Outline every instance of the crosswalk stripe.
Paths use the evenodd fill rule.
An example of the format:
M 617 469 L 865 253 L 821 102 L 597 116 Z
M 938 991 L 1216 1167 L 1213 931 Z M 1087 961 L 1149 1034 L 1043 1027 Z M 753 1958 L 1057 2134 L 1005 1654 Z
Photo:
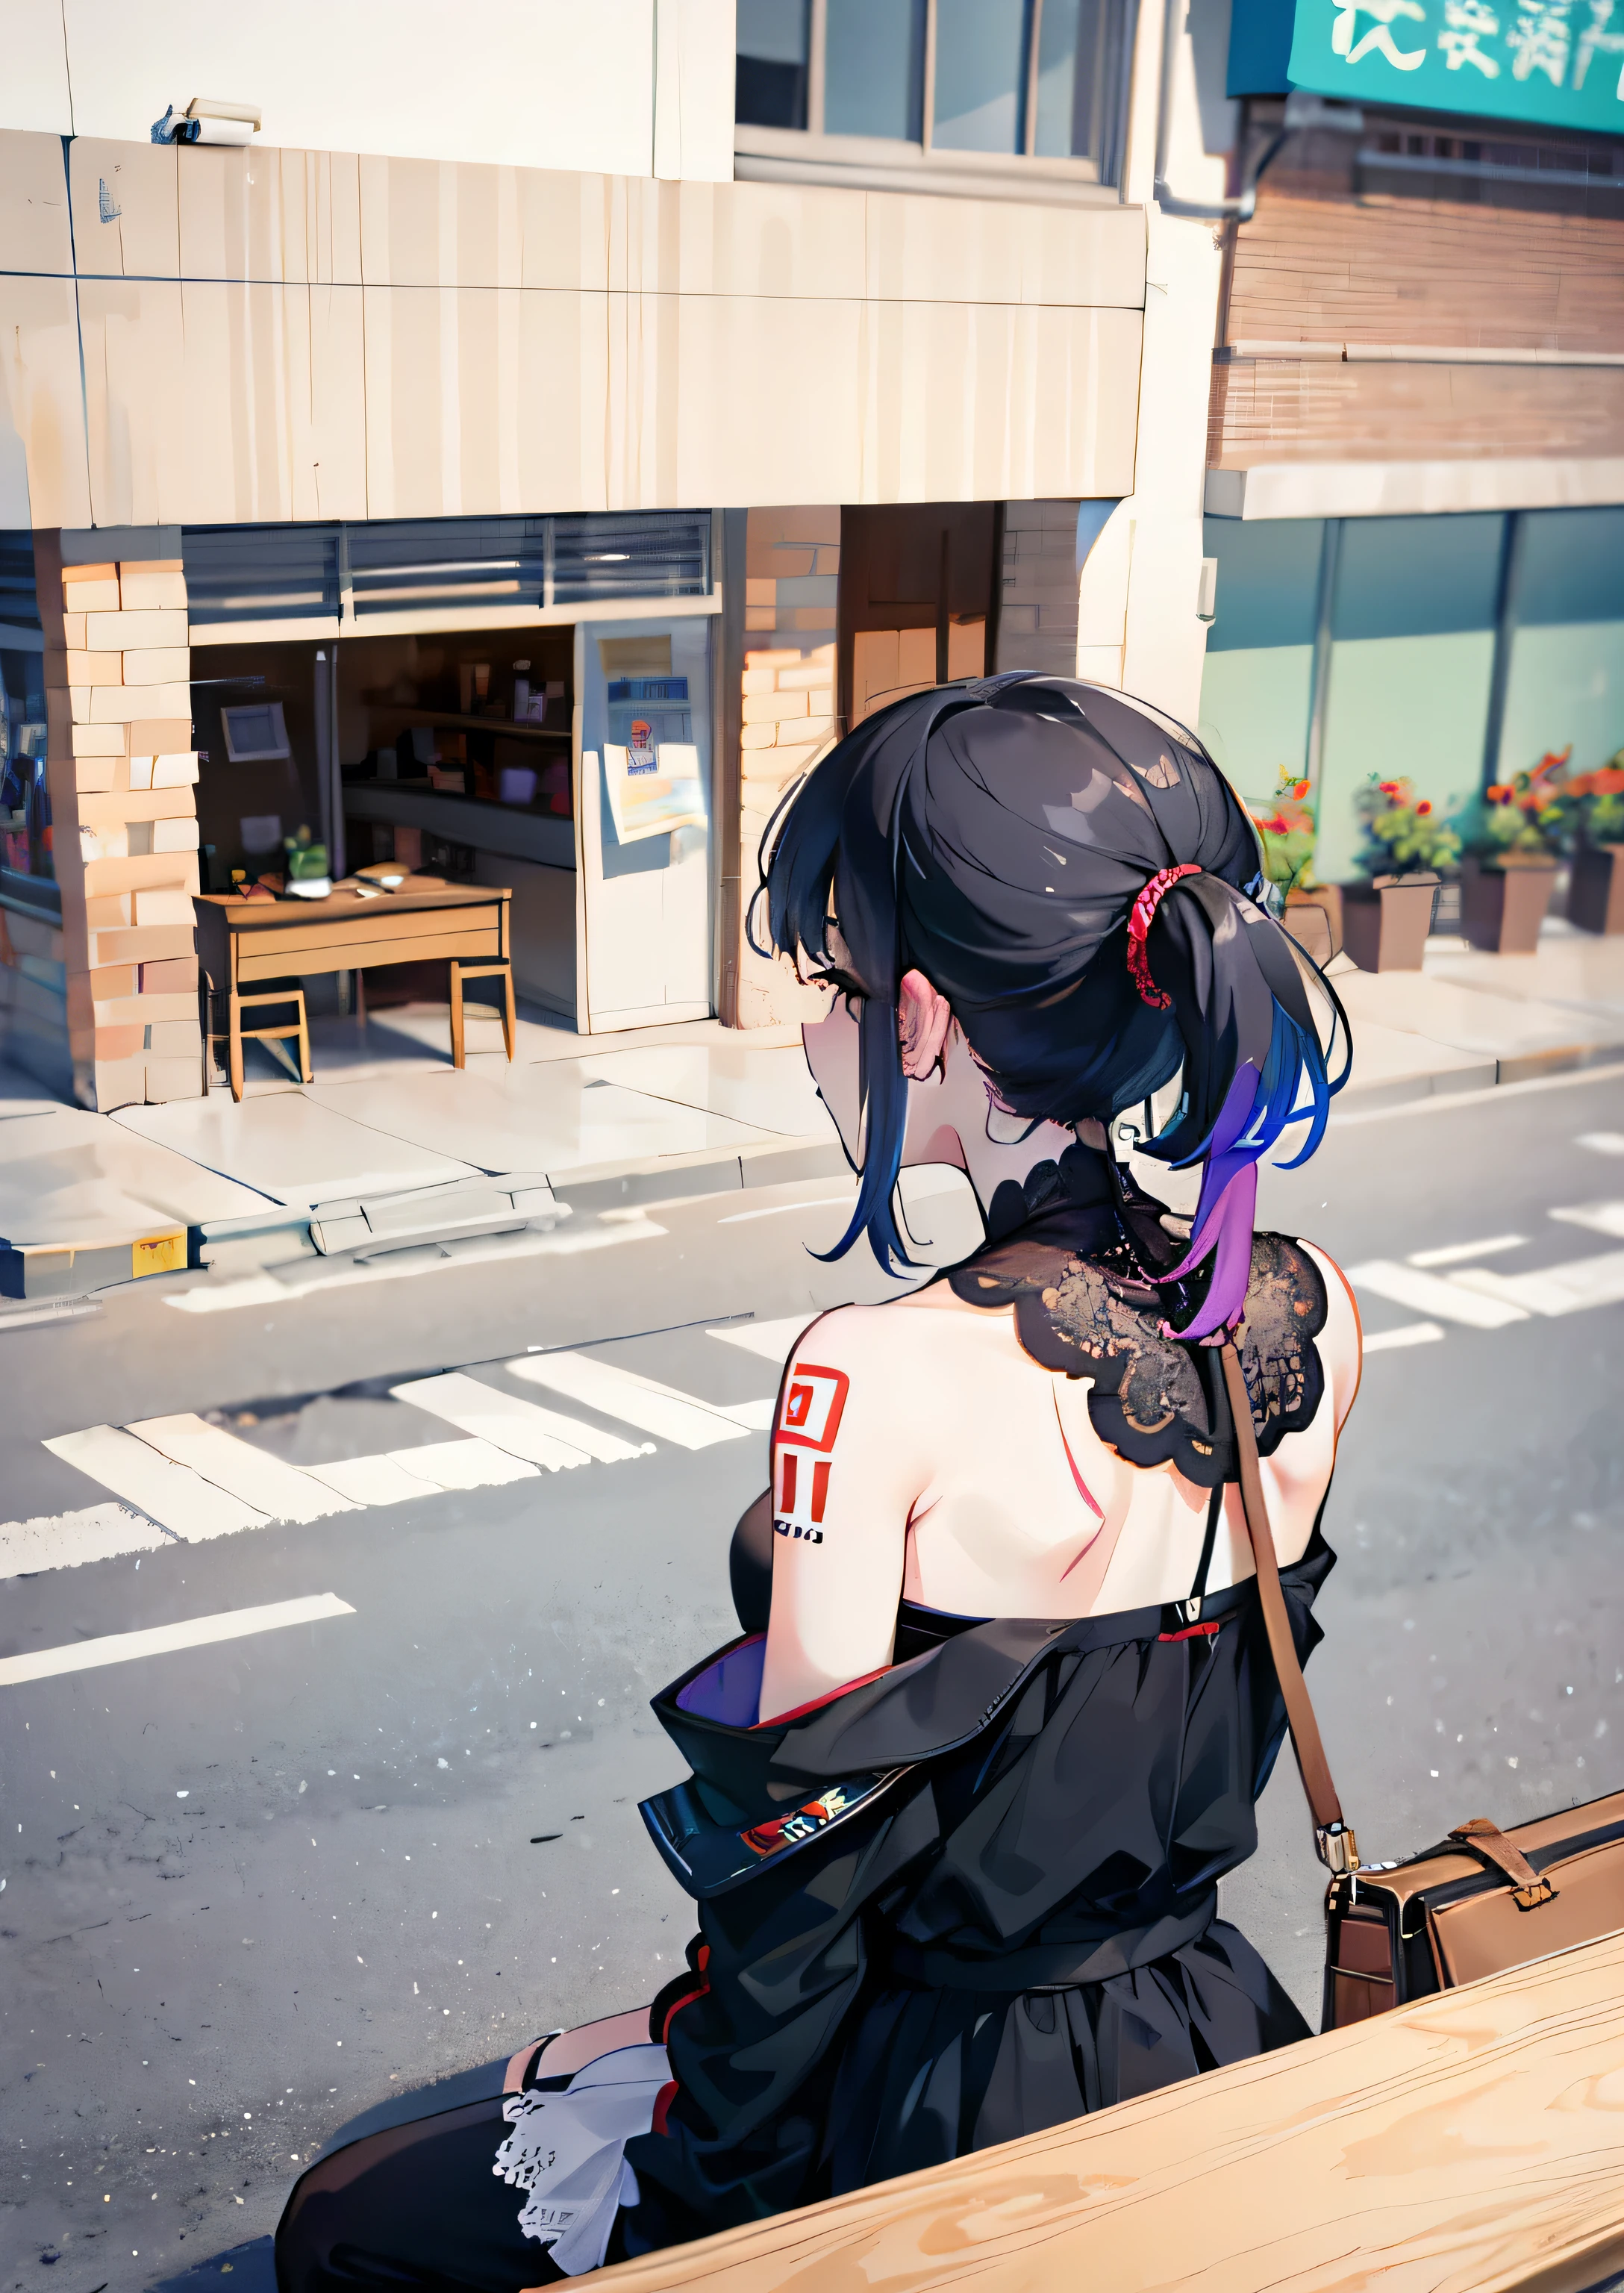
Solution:
M 194 1618 L 184 1622 L 109 1635 L 0 1659 L 0 1685 L 17 1684 L 118 1663 L 142 1657 L 193 1648 L 295 1625 L 355 1613 L 351 1605 L 328 1593 Z
M 1384 1332 L 1364 1333 L 1361 1351 L 1366 1356 L 1385 1350 L 1402 1349 L 1443 1340 L 1447 1333 L 1437 1322 L 1421 1321 Z
M 812 1315 L 798 1315 L 707 1329 L 707 1336 L 757 1355 L 781 1369 L 788 1357 L 790 1350 L 815 1317 Z
M 0 1525 L 0 1580 L 165 1548 L 175 1541 L 150 1521 L 112 1502 L 61 1515 Z
M 537 1465 L 505 1453 L 481 1438 L 466 1438 L 389 1452 L 392 1461 L 428 1487 L 447 1491 L 497 1486 L 537 1476 Z
M 748 1430 L 762 1431 L 771 1430 L 777 1407 L 777 1397 L 775 1393 L 742 1403 L 721 1406 L 721 1413 Z
M 185 1465 L 174 1462 L 125 1430 L 103 1425 L 44 1440 L 43 1446 L 186 1541 L 196 1542 L 266 1524 L 267 1514 L 211 1484 Z
M 420 1502 L 427 1492 L 423 1479 L 405 1471 L 393 1455 L 381 1453 L 305 1469 L 316 1479 L 361 1508 L 383 1507 L 404 1502 Z
M 1356 1291 L 1364 1290 L 1427 1316 L 1480 1328 L 1497 1328 L 1527 1317 L 1526 1309 L 1506 1299 L 1482 1294 L 1458 1274 L 1447 1278 L 1391 1260 L 1375 1260 L 1344 1269 Z
M 1501 1253 L 1524 1245 L 1526 1237 L 1515 1234 L 1505 1234 L 1482 1241 L 1439 1246 L 1410 1253 L 1407 1261 L 1412 1268 L 1433 1268 L 1461 1264 L 1480 1258 Z
M 1455 1278 L 1488 1299 L 1507 1305 L 1520 1312 L 1556 1317 L 1624 1300 L 1624 1253 L 1623 1250 L 1524 1275 L 1502 1276 L 1487 1269 L 1474 1269 Z
M 520 1357 L 503 1365 L 510 1374 L 563 1394 L 565 1398 L 693 1451 L 723 1441 L 745 1438 L 746 1429 L 708 1405 L 658 1382 L 578 1352 L 566 1350 Z
M 177 1463 L 190 1468 L 213 1485 L 264 1511 L 271 1519 L 303 1523 L 353 1508 L 352 1503 L 295 1467 L 190 1413 L 131 1422 L 125 1430 Z
M 592 1462 L 619 1462 L 653 1452 L 652 1443 L 631 1444 L 619 1437 L 490 1386 L 469 1375 L 456 1372 L 404 1382 L 390 1389 L 393 1398 L 424 1410 L 510 1454 L 550 1471 L 569 1469 Z
M 1624 1202 L 1615 1200 L 1571 1207 L 1552 1209 L 1548 1214 L 1551 1219 L 1572 1225 L 1617 1239 L 1624 1240 Z

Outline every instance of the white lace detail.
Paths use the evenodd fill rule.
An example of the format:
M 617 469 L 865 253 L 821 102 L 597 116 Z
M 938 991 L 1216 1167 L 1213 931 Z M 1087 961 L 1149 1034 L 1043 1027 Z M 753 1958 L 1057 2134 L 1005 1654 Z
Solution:
M 518 2220 L 522 2232 L 550 2248 L 552 2260 L 568 2275 L 582 2274 L 601 2266 L 617 2210 L 638 2203 L 637 2180 L 623 2157 L 626 2141 L 650 2129 L 655 2101 L 670 2077 L 665 2048 L 646 2045 L 618 2049 L 584 2067 L 561 2092 L 529 2091 L 505 2098 L 502 2115 L 513 2130 L 498 2151 L 492 2170 L 497 2177 L 528 2194 Z

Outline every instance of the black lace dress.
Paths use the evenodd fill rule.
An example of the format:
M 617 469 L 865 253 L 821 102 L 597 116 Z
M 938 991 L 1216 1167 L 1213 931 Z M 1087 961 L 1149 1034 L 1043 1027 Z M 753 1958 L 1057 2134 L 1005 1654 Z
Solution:
M 1048 1368 L 1093 1380 L 1087 1404 L 1100 1434 L 1135 1463 L 1167 1462 L 1215 1493 L 1200 1572 L 1184 1600 L 1073 1622 L 949 1617 L 903 1605 L 893 1667 L 785 1722 L 756 1725 L 763 1639 L 750 1633 L 672 1685 L 654 1706 L 693 1774 L 643 1810 L 656 1843 L 699 1907 L 690 1970 L 655 2009 L 676 2087 L 653 2133 L 627 2144 L 641 2202 L 622 2215 L 610 2256 L 640 2253 L 953 2158 L 1307 2035 L 1303 2019 L 1243 1935 L 1216 1916 L 1216 1883 L 1256 1847 L 1255 1806 L 1283 1738 L 1284 1716 L 1252 1584 L 1207 1594 L 1204 1574 L 1234 1446 L 1214 1354 L 1162 1334 L 1191 1300 L 1151 1281 L 1184 1246 L 1100 1156 L 1077 1149 L 995 1199 L 987 1246 L 946 1277 L 966 1301 L 1014 1309 L 1022 1344 Z M 1260 1450 L 1267 1454 L 1321 1406 L 1324 1285 L 1311 1257 L 1289 1239 L 1258 1236 L 1240 1348 Z M 1317 1533 L 1282 1582 L 1300 1654 L 1320 1637 L 1309 1608 L 1333 1559 Z

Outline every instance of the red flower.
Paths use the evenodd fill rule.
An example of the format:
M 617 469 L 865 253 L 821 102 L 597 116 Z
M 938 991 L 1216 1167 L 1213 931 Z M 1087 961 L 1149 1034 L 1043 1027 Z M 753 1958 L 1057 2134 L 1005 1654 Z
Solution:
M 1418 817 L 1425 818 L 1432 814 L 1434 807 L 1431 800 L 1424 800 L 1417 804 L 1415 808 Z

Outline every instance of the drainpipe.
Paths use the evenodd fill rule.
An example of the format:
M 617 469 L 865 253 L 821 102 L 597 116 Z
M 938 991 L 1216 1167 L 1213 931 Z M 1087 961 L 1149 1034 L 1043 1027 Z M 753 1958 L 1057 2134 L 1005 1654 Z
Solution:
M 1290 136 L 1311 128 L 1328 128 L 1358 136 L 1363 133 L 1363 113 L 1351 107 L 1329 104 L 1315 95 L 1294 89 L 1288 96 L 1281 126 L 1265 147 L 1238 196 L 1208 202 L 1184 200 L 1167 182 L 1174 93 L 1174 81 L 1182 20 L 1189 0 L 1166 0 L 1158 107 L 1154 197 L 1163 213 L 1176 219 L 1248 222 L 1255 214 L 1258 183 Z

